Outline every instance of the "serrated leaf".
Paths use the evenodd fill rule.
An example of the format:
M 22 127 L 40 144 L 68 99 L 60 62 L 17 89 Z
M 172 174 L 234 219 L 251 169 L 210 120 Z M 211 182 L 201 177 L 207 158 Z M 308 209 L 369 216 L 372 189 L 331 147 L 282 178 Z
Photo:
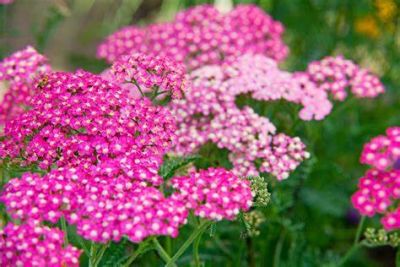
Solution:
M 199 157 L 198 155 L 190 155 L 192 156 L 182 157 L 172 157 L 166 158 L 165 157 L 164 162 L 159 171 L 159 173 L 164 179 L 168 179 L 172 177 L 176 172 L 176 171 L 192 162 L 200 158 Z

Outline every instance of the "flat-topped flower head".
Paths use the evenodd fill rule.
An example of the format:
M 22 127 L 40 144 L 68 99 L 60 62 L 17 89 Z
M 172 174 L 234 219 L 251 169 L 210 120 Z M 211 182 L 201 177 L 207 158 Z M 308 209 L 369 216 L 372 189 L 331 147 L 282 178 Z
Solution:
M 147 93 L 151 97 L 166 96 L 170 96 L 173 98 L 182 98 L 186 85 L 186 77 L 184 66 L 166 58 L 156 57 L 152 57 L 141 54 L 134 54 L 127 56 L 123 56 L 114 63 L 111 68 L 112 78 L 114 78 L 116 82 L 123 83 L 131 83 L 134 90 L 139 90 L 142 94 Z
M 7 124 L 5 128 L 5 138 L 1 146 L 1 155 L 16 158 L 22 156 L 25 163 L 36 163 L 44 170 L 52 167 L 71 166 L 69 167 L 98 165 L 105 163 L 110 164 L 129 175 L 133 175 L 142 167 L 153 175 L 144 175 L 143 179 L 153 183 L 153 178 L 161 162 L 162 155 L 171 147 L 174 139 L 175 124 L 171 115 L 165 108 L 154 106 L 146 99 L 134 99 L 130 98 L 127 91 L 112 83 L 106 81 L 95 75 L 82 71 L 74 73 L 55 72 L 45 76 L 38 81 L 37 92 L 30 102 L 31 109 Z
M 386 171 L 381 171 L 374 169 L 370 170 L 359 180 L 358 189 L 352 197 L 353 206 L 362 214 L 371 217 L 377 214 L 383 214 L 381 221 L 385 229 L 388 230 L 400 229 L 400 209 L 397 203 L 400 198 L 400 171 L 396 170 Z
M 233 220 L 240 211 L 248 211 L 252 205 L 253 196 L 251 190 L 249 181 L 239 178 L 232 173 L 222 168 L 209 168 L 209 169 L 191 173 L 187 176 L 173 178 L 171 181 L 173 188 L 177 190 L 176 194 L 177 198 L 181 198 L 186 204 L 187 208 L 192 209 L 195 215 L 212 220 L 220 220 L 224 219 Z
M 0 61 L 0 82 L 3 82 L 7 89 L 0 104 L 0 124 L 4 125 L 8 121 L 14 118 L 23 112 L 27 108 L 30 98 L 35 93 L 34 82 L 35 78 L 42 74 L 50 71 L 47 58 L 40 54 L 32 47 L 28 46 L 27 48 L 16 52 Z
M 71 266 L 79 266 L 79 259 L 81 251 L 71 245 L 65 246 L 63 245 L 64 239 L 64 233 L 58 229 L 52 229 L 45 226 L 41 226 L 32 221 L 19 225 L 9 223 L 2 229 L 0 229 L 0 266 L 33 266 L 37 267 L 44 266 L 52 266 L 56 267 Z
M 374 138 L 370 141 L 364 145 L 360 161 L 361 163 L 370 165 L 375 168 L 381 170 L 385 170 L 389 168 L 396 168 L 395 164 L 400 158 L 400 127 L 391 127 L 386 130 L 386 136 L 382 135 Z
M 400 175 L 399 166 L 400 144 L 400 127 L 391 127 L 386 130 L 386 135 L 382 135 L 374 138 L 369 142 L 365 144 L 360 159 L 360 163 L 371 165 L 372 168 L 359 180 L 358 189 L 352 197 L 353 206 L 362 214 L 371 217 L 377 214 L 382 214 L 381 222 L 386 230 L 394 230 L 400 229 L 400 208 L 398 204 L 400 197 Z
M 69 224 L 76 225 L 78 234 L 89 240 L 104 243 L 112 240 L 118 242 L 124 236 L 128 237 L 132 242 L 140 242 L 148 236 L 165 235 L 176 237 L 180 226 L 186 222 L 188 212 L 182 200 L 173 196 L 166 198 L 156 187 L 149 187 L 144 183 L 125 176 L 108 176 L 108 170 L 103 167 L 94 167 L 89 170 L 71 168 L 54 170 L 42 177 L 36 174 L 25 173 L 21 179 L 12 179 L 5 187 L 0 199 L 5 205 L 9 214 L 15 219 L 24 221 L 33 219 L 43 222 L 55 223 L 63 216 Z
M 310 63 L 306 71 L 310 80 L 317 84 L 322 89 L 332 94 L 334 99 L 342 101 L 347 97 L 347 89 L 357 97 L 362 98 L 373 98 L 384 92 L 384 87 L 377 76 L 362 68 L 350 60 L 348 60 L 340 56 L 335 57 L 329 56 L 321 60 Z
M 201 5 L 179 12 L 172 22 L 155 24 L 144 27 L 128 26 L 109 36 L 98 48 L 97 55 L 112 62 L 124 55 L 140 52 L 152 55 L 164 56 L 185 64 L 190 71 L 208 64 L 220 64 L 229 58 L 234 58 L 245 53 L 262 54 L 279 61 L 283 60 L 288 55 L 288 49 L 282 39 L 283 27 L 281 23 L 273 20 L 269 15 L 255 5 L 239 5 L 229 13 L 223 15 L 213 5 Z
M 188 154 L 197 152 L 207 142 L 215 143 L 218 147 L 229 150 L 229 158 L 233 166 L 232 172 L 240 176 L 257 176 L 261 172 L 269 172 L 280 180 L 287 178 L 292 171 L 309 155 L 305 150 L 305 146 L 299 138 L 292 138 L 283 134 L 278 134 L 274 126 L 269 120 L 255 113 L 250 107 L 246 106 L 240 109 L 235 102 L 238 95 L 247 94 L 258 100 L 270 101 L 282 99 L 305 105 L 301 113 L 307 119 L 314 117 L 319 119 L 329 113 L 331 106 L 324 91 L 301 87 L 298 78 L 287 72 L 280 70 L 275 61 L 260 55 L 246 55 L 221 66 L 207 66 L 193 71 L 190 75 L 192 85 L 188 90 L 185 99 L 174 102 L 170 107 L 178 123 L 176 153 L 181 154 Z M 260 163 L 256 167 L 256 162 Z

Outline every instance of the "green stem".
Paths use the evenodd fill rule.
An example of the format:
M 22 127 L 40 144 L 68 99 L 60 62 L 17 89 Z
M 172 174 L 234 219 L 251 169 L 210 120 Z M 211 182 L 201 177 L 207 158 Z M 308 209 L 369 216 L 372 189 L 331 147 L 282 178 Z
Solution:
M 139 246 L 134 252 L 127 260 L 124 265 L 123 263 L 121 266 L 122 267 L 129 267 L 140 254 L 144 251 L 148 244 L 146 243 L 148 242 L 143 242 L 139 244 Z
M 142 97 L 145 97 L 145 95 L 142 90 L 138 83 L 137 84 L 136 80 L 133 79 L 132 82 L 137 88 L 139 91 Z
M 161 245 L 158 240 L 157 238 L 153 238 L 152 241 L 153 242 L 158 253 L 161 258 L 167 263 L 171 261 L 171 258 Z M 175 264 L 174 266 L 176 266 Z
M 91 244 L 89 258 L 89 267 L 96 267 L 94 260 L 95 260 L 94 257 L 95 259 L 96 250 L 97 250 L 95 246 L 96 246 L 96 244 L 92 242 Z
M 360 239 L 362 232 L 366 217 L 364 216 L 362 216 L 358 226 L 356 234 L 353 245 L 357 245 Z
M 360 239 L 364 224 L 366 218 L 367 217 L 363 216 L 360 221 L 357 229 L 355 238 L 352 246 L 342 258 L 339 263 L 338 266 L 341 266 L 345 264 L 351 257 L 361 246 Z
M 187 249 L 193 242 L 196 238 L 206 230 L 208 226 L 210 226 L 212 222 L 208 221 L 204 221 L 198 226 L 199 227 L 192 232 L 192 233 L 184 243 L 175 254 L 171 259 L 166 265 L 166 267 L 174 266 L 176 261 L 179 259 L 179 258 Z
M 193 244 L 193 251 L 194 265 L 195 267 L 199 267 L 200 265 L 199 247 L 199 245 L 201 240 L 202 232 L 195 240 Z
M 103 256 L 109 245 L 110 244 L 106 244 L 102 245 L 102 246 L 100 250 L 97 254 L 95 260 L 95 266 L 97 266 L 100 262 Z
M 68 246 L 69 243 L 68 238 L 68 231 L 66 222 L 64 217 L 61 217 L 60 221 L 62 230 L 64 233 L 64 245 L 67 246 Z
M 352 246 L 340 261 L 338 265 L 339 266 L 343 266 L 347 261 L 354 253 L 355 252 L 361 247 L 361 244 L 359 243 L 357 244 Z
M 275 248 L 274 257 L 273 266 L 275 267 L 279 267 L 280 265 L 281 252 L 282 252 L 283 245 L 286 235 L 286 230 L 283 229 L 281 233 L 277 244 Z

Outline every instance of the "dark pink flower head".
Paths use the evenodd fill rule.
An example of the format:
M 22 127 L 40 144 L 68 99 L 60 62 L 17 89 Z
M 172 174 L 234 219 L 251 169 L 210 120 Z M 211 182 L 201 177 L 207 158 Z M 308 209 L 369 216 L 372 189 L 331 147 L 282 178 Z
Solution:
M 174 98 L 181 98 L 186 86 L 186 75 L 183 65 L 176 63 L 166 58 L 156 57 L 150 57 L 143 54 L 134 54 L 129 56 L 124 56 L 115 61 L 111 68 L 111 73 L 116 82 L 121 83 L 129 83 L 133 84 L 133 89 L 138 90 L 142 93 L 147 93 L 155 97 L 168 95 Z
M 388 230 L 400 229 L 400 209 L 397 203 L 400 198 L 400 170 L 383 171 L 373 169 L 370 170 L 359 180 L 358 189 L 354 194 L 351 199 L 354 207 L 362 214 L 371 217 L 377 214 L 383 214 L 381 221 L 385 229 Z
M 140 180 L 159 183 L 160 179 L 153 179 L 161 162 L 161 157 L 172 145 L 174 138 L 175 125 L 171 115 L 165 108 L 153 106 L 149 100 L 143 99 L 132 99 L 128 97 L 128 92 L 116 85 L 87 72 L 80 71 L 73 73 L 55 72 L 47 75 L 40 79 L 37 86 L 37 92 L 30 103 L 31 109 L 6 125 L 5 132 L 6 137 L 1 146 L 1 155 L 15 158 L 22 157 L 26 163 L 35 163 L 44 169 L 54 166 L 58 167 L 65 166 L 75 167 L 80 166 L 87 168 L 92 165 L 110 164 L 114 168 L 124 171 L 130 177 L 135 176 L 143 168 L 145 173 L 140 173 Z
M 104 243 L 112 240 L 118 242 L 124 235 L 134 242 L 140 242 L 148 236 L 160 235 L 177 236 L 179 227 L 186 222 L 187 210 L 182 200 L 173 196 L 166 198 L 157 188 L 149 187 L 144 183 L 125 176 L 109 176 L 103 167 L 92 167 L 89 171 L 82 168 L 74 168 L 54 170 L 42 177 L 38 175 L 27 173 L 23 175 L 21 179 L 12 179 L 5 187 L 0 199 L 5 203 L 8 212 L 14 219 L 25 220 L 33 219 L 55 223 L 64 215 L 69 224 L 76 225 L 78 234 L 89 240 Z
M 177 197 L 181 198 L 185 201 L 187 208 L 192 209 L 196 215 L 205 218 L 212 220 L 220 220 L 224 219 L 233 220 L 240 211 L 247 211 L 252 205 L 253 196 L 250 187 L 250 182 L 239 178 L 230 172 L 222 168 L 209 168 L 209 169 L 191 173 L 187 176 L 173 178 L 171 181 L 172 186 L 177 190 Z
M 97 52 L 98 56 L 112 62 L 124 55 L 140 52 L 152 55 L 166 56 L 186 65 L 189 70 L 198 68 L 206 64 L 220 64 L 228 58 L 233 58 L 246 53 L 257 54 L 262 54 L 280 61 L 287 57 L 288 49 L 282 39 L 283 25 L 275 21 L 261 9 L 253 5 L 240 5 L 227 14 L 223 14 L 210 5 L 201 5 L 180 12 L 172 22 L 152 25 L 142 28 L 132 26 L 123 28 L 110 36 L 100 45 Z
M 365 144 L 363 149 L 362 154 L 360 159 L 361 163 L 370 165 L 375 168 L 379 170 L 385 170 L 389 168 L 393 168 L 393 166 L 400 157 L 400 127 L 391 127 L 386 130 L 386 136 L 382 135 L 374 138 L 369 142 Z
M 317 84 L 319 88 L 331 93 L 335 99 L 342 101 L 347 97 L 347 88 L 357 97 L 362 98 L 373 98 L 384 92 L 384 87 L 377 76 L 362 68 L 350 60 L 345 59 L 341 56 L 333 57 L 329 56 L 321 60 L 310 63 L 306 71 L 311 81 Z
M 65 246 L 63 245 L 64 239 L 64 233 L 58 229 L 52 229 L 45 226 L 41 226 L 34 222 L 31 221 L 25 224 L 19 225 L 8 223 L 4 229 L 0 229 L 0 266 L 33 266 L 37 267 L 44 266 L 52 266 L 56 267 L 71 266 L 79 266 L 79 259 L 81 251 L 71 245 Z
M 6 83 L 7 90 L 0 104 L 0 124 L 4 124 L 8 121 L 14 118 L 23 112 L 28 105 L 29 101 L 35 90 L 33 83 L 35 78 L 39 75 L 50 71 L 47 58 L 36 51 L 33 47 L 29 46 L 26 48 L 16 52 L 0 62 L 0 82 L 2 81 Z
M 398 164 L 400 153 L 400 127 L 391 127 L 386 130 L 386 135 L 382 135 L 374 138 L 365 145 L 360 159 L 361 163 L 371 165 L 372 168 L 359 180 L 358 189 L 352 197 L 352 202 L 354 206 L 360 213 L 371 217 L 378 213 L 383 215 L 381 222 L 386 230 L 400 229 L 400 208 L 398 204 L 400 197 L 400 172 L 398 168 Z

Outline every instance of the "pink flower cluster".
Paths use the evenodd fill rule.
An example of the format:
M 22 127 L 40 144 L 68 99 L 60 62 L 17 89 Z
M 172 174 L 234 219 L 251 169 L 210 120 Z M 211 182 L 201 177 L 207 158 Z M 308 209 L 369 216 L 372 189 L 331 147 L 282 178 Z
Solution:
M 375 168 L 379 170 L 386 170 L 389 168 L 393 168 L 393 166 L 400 157 L 400 127 L 391 127 L 386 130 L 386 135 L 381 135 L 372 139 L 371 141 L 364 145 L 360 161 L 361 163 L 370 165 Z
M 10 4 L 14 2 L 14 0 L 0 0 L 0 4 L 7 5 L 5 4 Z
M 192 72 L 191 78 L 194 85 L 187 90 L 186 99 L 180 100 L 171 104 L 171 109 L 177 120 L 178 124 L 176 153 L 181 154 L 193 153 L 206 143 L 211 141 L 221 148 L 227 148 L 230 152 L 229 157 L 234 166 L 232 171 L 239 176 L 255 176 L 262 172 L 269 172 L 280 180 L 288 177 L 290 172 L 294 170 L 309 155 L 305 150 L 305 145 L 297 138 L 292 138 L 282 134 L 277 134 L 274 125 L 267 119 L 256 114 L 250 107 L 238 108 L 235 103 L 235 97 L 240 94 L 250 93 L 266 100 L 273 100 L 281 98 L 296 99 L 290 91 L 290 85 L 293 81 L 289 73 L 279 71 L 275 63 L 262 56 L 246 56 L 235 62 L 221 66 L 207 66 Z M 261 161 L 260 166 L 256 166 L 256 161 Z M 267 77 L 274 74 L 270 81 Z
M 103 164 L 106 169 L 114 173 L 121 170 L 130 177 L 139 177 L 143 180 L 156 184 L 160 184 L 161 178 L 157 176 L 157 170 L 161 162 L 162 156 L 173 145 L 175 126 L 173 119 L 165 108 L 153 106 L 148 99 L 132 99 L 128 97 L 128 93 L 113 83 L 107 82 L 95 75 L 83 71 L 79 71 L 73 74 L 60 72 L 48 74 L 38 81 L 37 92 L 30 103 L 32 108 L 6 125 L 5 132 L 6 137 L 0 148 L 1 157 L 9 156 L 13 158 L 22 156 L 27 164 L 35 163 L 45 170 L 54 165 L 59 166 L 82 166 L 86 168 L 94 164 Z
M 383 215 L 381 222 L 386 230 L 391 230 L 400 229 L 400 208 L 398 205 L 398 199 L 400 199 L 400 173 L 398 164 L 400 153 L 399 147 L 400 141 L 400 127 L 393 127 L 386 129 L 387 136 L 379 136 L 374 138 L 365 145 L 361 157 L 361 163 L 372 165 L 372 169 L 368 170 L 364 176 L 359 180 L 358 189 L 352 197 L 353 206 L 362 214 L 371 217 L 378 213 Z
M 63 266 L 79 266 L 79 258 L 81 251 L 70 245 L 63 247 L 64 234 L 61 230 L 48 228 L 44 226 L 40 226 L 31 221 L 31 222 L 21 225 L 17 225 L 10 223 L 7 224 L 4 229 L 0 230 L 0 266 L 33 266 L 37 267 L 46 266 L 62 267 Z
M 194 214 L 203 218 L 207 218 L 213 220 L 221 220 L 224 218 L 232 220 L 236 217 L 240 210 L 247 211 L 252 205 L 253 196 L 250 187 L 250 182 L 239 178 L 223 168 L 210 168 L 194 173 L 190 173 L 189 176 L 176 177 L 171 180 L 172 187 L 179 191 L 179 195 L 183 200 L 187 208 L 194 210 Z
M 68 223 L 76 225 L 78 234 L 87 239 L 103 243 L 112 240 L 118 242 L 122 236 L 127 236 L 132 242 L 140 242 L 147 237 L 153 235 L 169 235 L 174 237 L 178 236 L 178 228 L 186 222 L 187 210 L 181 200 L 175 197 L 165 198 L 159 190 L 124 176 L 116 176 L 109 174 L 100 167 L 94 167 L 89 171 L 78 169 L 62 169 L 54 170 L 42 177 L 36 174 L 25 173 L 21 179 L 13 179 L 5 187 L 1 199 L 14 219 L 24 220 L 33 218 L 42 221 L 57 222 L 61 216 L 65 217 Z
M 8 121 L 14 118 L 25 110 L 30 98 L 33 94 L 34 90 L 34 86 L 33 84 L 35 77 L 50 70 L 47 59 L 36 51 L 33 47 L 29 46 L 26 48 L 16 52 L 0 62 L 0 82 L 6 83 L 7 92 L 6 91 L 0 104 L 0 124 L 3 125 Z
M 137 52 L 141 52 L 151 55 L 158 55 L 170 58 L 185 64 L 190 69 L 195 69 L 205 65 L 221 63 L 225 60 L 246 53 L 266 55 L 276 60 L 280 61 L 287 57 L 288 49 L 282 39 L 283 27 L 281 23 L 274 20 L 261 9 L 253 5 L 239 5 L 233 10 L 226 14 L 222 14 L 214 7 L 210 5 L 201 5 L 178 13 L 173 22 L 156 24 L 145 27 L 128 26 L 109 36 L 98 48 L 97 54 L 101 58 L 105 58 L 111 63 L 123 55 L 127 55 Z
M 291 102 L 299 104 L 303 106 L 299 113 L 300 118 L 304 120 L 313 120 L 311 119 L 321 120 L 329 114 L 332 108 L 332 105 L 328 98 L 327 93 L 316 86 L 315 83 L 308 81 L 305 74 L 301 73 L 292 73 L 279 69 L 276 61 L 261 55 L 243 55 L 234 61 L 229 63 L 223 71 L 226 73 L 227 79 L 226 85 L 229 89 L 228 93 L 234 96 L 241 94 L 251 94 L 252 98 L 263 101 L 274 101 L 282 99 Z
M 186 83 L 185 70 L 183 66 L 165 58 L 157 57 L 152 57 L 140 54 L 134 54 L 129 56 L 123 56 L 114 63 L 111 68 L 112 78 L 119 83 L 129 83 L 133 84 L 136 90 L 140 90 L 141 93 L 149 92 L 156 97 L 164 94 L 169 95 L 173 98 L 181 98 L 185 89 Z
M 342 101 L 347 97 L 347 93 L 346 89 L 349 89 L 356 97 L 365 98 L 372 98 L 384 92 L 384 87 L 377 76 L 373 75 L 367 70 L 360 67 L 350 60 L 345 59 L 341 56 L 335 57 L 327 57 L 321 60 L 310 63 L 306 71 L 307 74 L 310 80 L 317 84 L 319 88 L 331 93 L 335 99 Z
M 1 156 L 21 160 L 26 164 L 37 164 L 48 171 L 44 176 L 28 173 L 24 174 L 21 179 L 13 179 L 8 182 L 0 196 L 0 200 L 5 203 L 8 212 L 15 219 L 23 221 L 33 220 L 56 223 L 63 216 L 70 225 L 76 225 L 78 233 L 87 239 L 97 242 L 119 241 L 124 235 L 134 242 L 140 242 L 149 236 L 158 235 L 177 236 L 179 227 L 186 222 L 188 210 L 181 194 L 175 193 L 166 198 L 157 187 L 164 182 L 158 173 L 163 156 L 173 145 L 175 138 L 175 124 L 172 116 L 165 107 L 155 106 L 146 98 L 134 99 L 129 96 L 129 91 L 88 72 L 78 71 L 76 73 L 54 72 L 46 74 L 37 81 L 37 92 L 30 101 L 31 109 L 6 124 L 4 139 L 1 143 Z M 239 204 L 248 201 L 248 195 L 245 191 L 238 202 L 238 192 L 232 189 L 232 194 L 224 195 L 232 201 Z M 218 172 L 222 179 L 226 179 L 227 173 Z

